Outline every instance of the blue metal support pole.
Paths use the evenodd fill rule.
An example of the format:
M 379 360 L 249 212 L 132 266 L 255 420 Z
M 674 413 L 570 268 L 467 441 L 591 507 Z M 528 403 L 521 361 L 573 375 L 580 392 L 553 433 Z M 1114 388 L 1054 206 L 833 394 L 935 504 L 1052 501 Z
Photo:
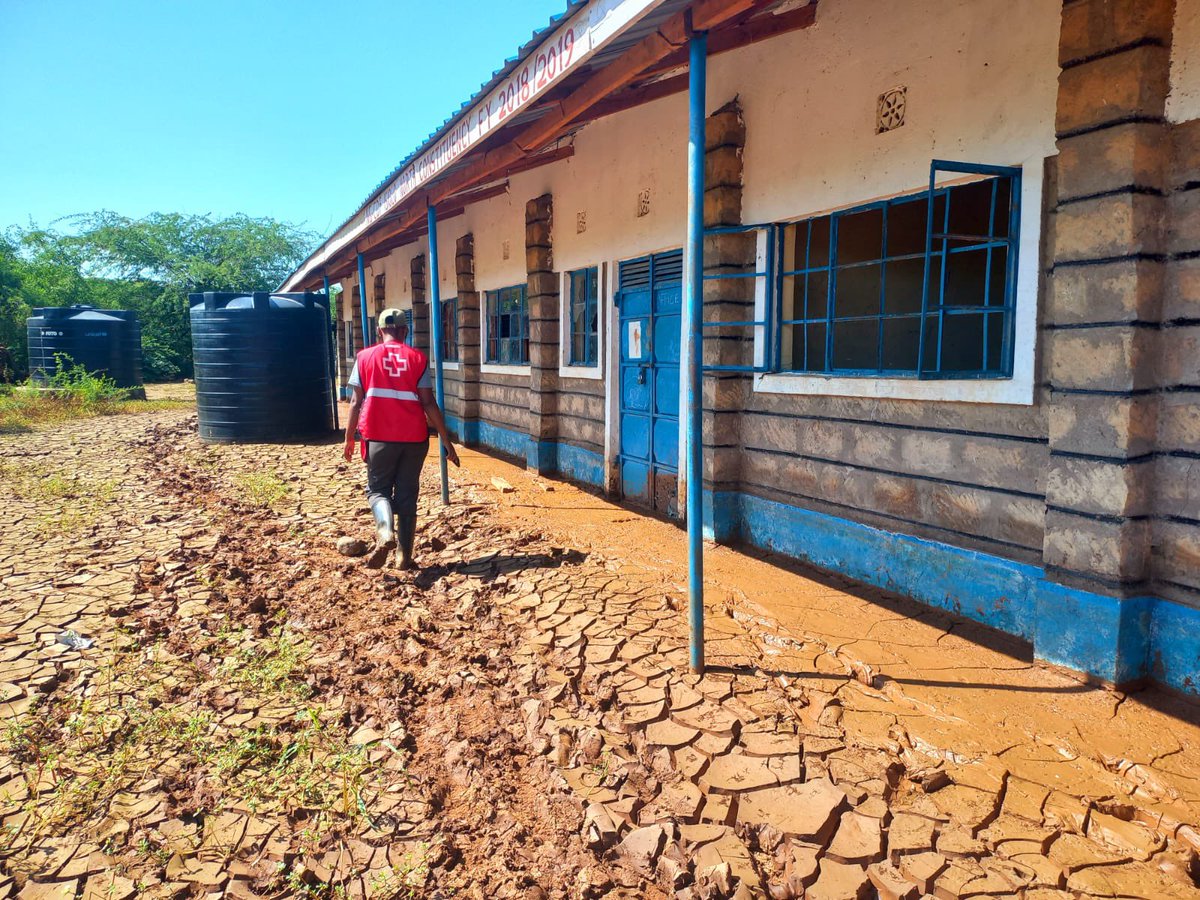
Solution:
M 363 255 L 360 251 L 357 255 L 357 265 L 363 337 L 363 345 L 364 349 L 371 344 L 371 338 L 367 307 L 365 271 Z
M 435 393 L 438 406 L 445 416 L 442 332 L 442 315 L 441 306 L 436 213 L 435 206 L 429 205 L 427 212 L 429 257 L 427 269 L 427 278 L 430 294 L 431 336 L 431 351 L 434 362 L 435 386 Z M 449 505 L 448 475 L 446 447 L 439 440 L 440 458 L 441 494 L 443 505 Z
M 685 428 L 686 471 L 686 514 L 689 578 L 690 665 L 693 672 L 700 674 L 704 669 L 703 488 L 702 427 L 702 404 L 703 240 L 707 35 L 697 32 L 689 40 L 689 81 L 688 212 L 685 257 L 684 310 L 683 318 L 688 365 L 686 374 L 685 409 L 681 419 Z

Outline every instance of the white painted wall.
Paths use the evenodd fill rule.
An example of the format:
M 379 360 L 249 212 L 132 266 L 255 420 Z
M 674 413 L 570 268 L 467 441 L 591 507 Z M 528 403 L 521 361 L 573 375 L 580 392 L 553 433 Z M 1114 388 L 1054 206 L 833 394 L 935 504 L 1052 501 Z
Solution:
M 881 3 L 876 0 L 822 0 L 813 28 L 712 60 L 710 106 L 740 94 L 748 127 L 745 166 L 744 214 L 746 221 L 770 221 L 802 217 L 919 189 L 927 182 L 930 159 L 937 158 L 1006 165 L 1037 163 L 1056 152 L 1054 129 L 1058 74 L 1057 57 L 1061 11 L 1061 0 L 907 0 L 903 3 Z M 884 135 L 875 135 L 877 98 L 883 91 L 901 85 L 909 87 L 906 125 Z
M 745 155 L 745 221 L 794 219 L 921 189 L 927 181 L 929 162 L 934 157 L 1010 165 L 1031 164 L 1053 154 L 1060 2 L 1051 0 L 908 0 L 900 5 L 868 0 L 822 0 L 815 27 L 712 58 L 710 67 L 709 112 L 738 95 L 744 106 L 749 135 Z M 548 190 L 555 196 L 555 267 L 561 271 L 681 245 L 684 236 L 687 96 L 680 94 L 592 123 L 576 136 L 574 158 L 510 178 L 510 194 L 478 204 L 440 230 L 444 241 L 470 230 L 475 232 L 477 285 L 482 291 L 523 279 L 524 202 Z M 909 86 L 908 124 L 880 137 L 874 134 L 877 94 L 900 83 Z M 651 195 L 649 216 L 636 217 L 637 194 L 647 188 Z M 500 241 L 511 241 L 510 260 L 501 260 Z M 577 234 L 576 215 L 586 213 L 587 231 Z
M 1200 0 L 1176 0 L 1176 17 L 1173 38 L 1171 72 L 1171 89 L 1167 106 L 1167 115 L 1170 120 L 1178 123 L 1200 118 Z
M 554 251 L 556 268 L 564 271 L 682 246 L 686 228 L 686 148 L 688 124 L 686 95 L 678 95 L 594 122 L 576 136 L 574 157 L 551 168 L 555 218 Z M 649 190 L 649 213 L 637 216 L 639 192 Z M 577 216 L 581 211 L 586 217 L 586 231 L 578 233 Z
M 715 104 L 738 92 L 749 131 L 744 157 L 743 221 L 764 222 L 796 219 L 919 190 L 927 185 L 930 161 L 934 158 L 1025 167 L 1014 378 L 998 382 L 922 382 L 909 378 L 872 379 L 789 375 L 759 377 L 756 388 L 764 391 L 1027 404 L 1033 403 L 1043 159 L 1054 154 L 1061 2 L 1055 0 L 908 0 L 903 4 L 885 4 L 872 0 L 822 0 L 815 25 L 808 30 L 713 59 L 710 98 Z M 885 90 L 902 85 L 908 88 L 906 123 L 883 135 L 875 134 L 877 99 Z M 765 73 L 763 78 L 745 78 L 745 72 Z
M 453 296 L 457 291 L 454 259 L 457 239 L 468 232 L 474 234 L 475 286 L 481 292 L 525 283 L 527 278 L 525 259 L 525 202 L 540 193 L 536 188 L 522 187 L 519 191 L 514 188 L 508 193 L 473 205 L 462 215 L 439 224 L 439 254 L 442 260 L 444 296 Z M 504 242 L 508 243 L 508 259 L 504 258 Z
M 1061 0 L 909 0 L 899 5 L 870 0 L 822 0 L 815 26 L 711 59 L 708 112 L 739 96 L 746 116 L 744 222 L 791 220 L 924 189 L 931 158 L 1025 166 L 1025 184 L 1016 373 L 1012 381 L 980 383 L 786 376 L 759 386 L 769 390 L 1031 404 L 1036 326 L 1042 161 L 1056 153 L 1054 129 Z M 452 258 L 455 238 L 469 230 L 475 234 L 476 284 L 481 292 L 524 281 L 524 202 L 549 190 L 554 196 L 554 265 L 559 272 L 681 246 L 685 234 L 687 97 L 680 94 L 589 124 L 576 137 L 573 158 L 511 178 L 509 194 L 478 204 L 439 228 L 443 259 L 443 294 L 455 294 Z M 908 120 L 900 130 L 875 135 L 877 95 L 899 84 L 908 86 Z M 638 193 L 650 190 L 650 214 L 637 217 Z M 579 212 L 586 214 L 586 231 L 576 231 Z M 509 260 L 501 258 L 505 240 L 510 244 Z

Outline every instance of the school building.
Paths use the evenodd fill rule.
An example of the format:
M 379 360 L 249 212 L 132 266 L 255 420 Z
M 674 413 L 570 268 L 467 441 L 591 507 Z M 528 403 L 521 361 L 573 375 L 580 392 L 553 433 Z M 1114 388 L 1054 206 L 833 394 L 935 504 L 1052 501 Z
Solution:
M 285 283 L 289 291 L 341 284 L 337 334 L 342 382 L 383 306 L 411 309 L 415 344 L 430 348 L 433 285 L 439 289 L 447 413 L 458 437 L 666 516 L 680 517 L 682 303 L 688 202 L 689 48 L 704 34 L 703 358 L 705 528 L 716 540 L 764 547 L 994 626 L 1031 642 L 1036 656 L 1120 685 L 1146 679 L 1200 695 L 1200 0 L 584 0 L 572 3 L 371 192 L 354 213 Z M 431 266 L 429 222 L 434 221 L 438 264 Z

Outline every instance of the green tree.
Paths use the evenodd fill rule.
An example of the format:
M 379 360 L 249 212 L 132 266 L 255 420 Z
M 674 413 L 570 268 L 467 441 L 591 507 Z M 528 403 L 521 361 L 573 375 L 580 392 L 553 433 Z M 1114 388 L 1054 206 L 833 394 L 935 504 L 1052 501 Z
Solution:
M 137 310 L 143 329 L 144 370 L 149 380 L 167 380 L 192 373 L 188 293 L 206 291 L 258 291 L 275 289 L 315 243 L 315 236 L 284 222 L 242 215 L 220 218 L 159 212 L 137 220 L 103 210 L 62 220 L 63 230 L 30 228 L 10 231 L 8 245 L 14 246 L 23 295 L 32 306 L 61 306 L 81 303 L 104 308 L 121 308 Z M 19 346 L 23 358 L 25 345 L 22 319 Z
M 25 321 L 29 314 L 30 308 L 25 296 L 23 284 L 23 267 L 15 246 L 0 235 L 0 383 L 14 380 L 23 373 L 25 366 L 26 326 Z

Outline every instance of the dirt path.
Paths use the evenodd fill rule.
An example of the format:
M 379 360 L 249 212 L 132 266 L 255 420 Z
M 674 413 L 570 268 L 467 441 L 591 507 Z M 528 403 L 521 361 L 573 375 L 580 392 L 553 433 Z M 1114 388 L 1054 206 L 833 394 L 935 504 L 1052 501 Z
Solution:
M 336 446 L 202 446 L 186 413 L 75 422 L 49 433 L 0 438 L 0 693 L 4 732 L 0 755 L 0 896 L 725 897 L 1196 896 L 1200 780 L 1197 729 L 1186 721 L 982 647 L 938 617 L 884 606 L 719 548 L 711 554 L 710 658 L 720 666 L 701 679 L 687 674 L 679 532 L 560 484 L 550 492 L 507 464 L 470 453 L 448 509 L 439 508 L 429 467 L 418 550 L 428 567 L 419 577 L 372 573 L 332 549 L 339 535 L 369 533 L 357 467 L 340 462 Z M 66 628 L 96 640 L 80 651 L 56 640 Z M 502 495 L 488 484 L 497 473 L 518 488 Z M 941 665 L 919 656 L 933 642 Z

